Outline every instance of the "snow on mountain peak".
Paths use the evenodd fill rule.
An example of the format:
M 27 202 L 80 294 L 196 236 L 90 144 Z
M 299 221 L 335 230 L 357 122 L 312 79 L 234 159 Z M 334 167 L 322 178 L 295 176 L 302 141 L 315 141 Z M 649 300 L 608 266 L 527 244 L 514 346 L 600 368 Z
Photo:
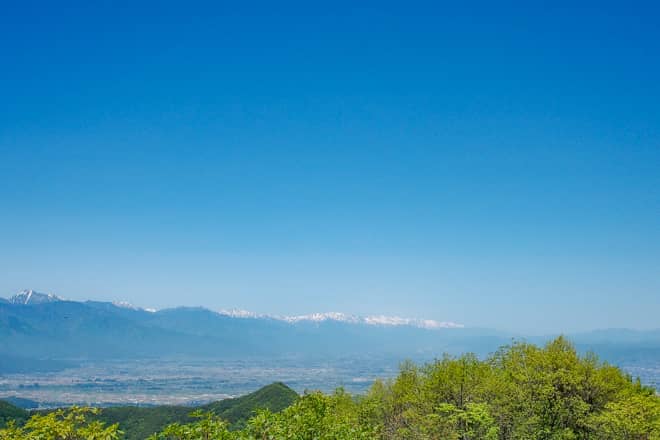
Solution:
M 282 319 L 288 322 L 293 323 L 304 321 L 318 322 L 329 321 L 334 321 L 357 324 L 361 324 L 381 326 L 409 326 L 427 329 L 456 328 L 462 328 L 463 325 L 451 322 L 442 322 L 426 319 L 419 319 L 403 318 L 395 316 L 373 315 L 363 317 L 335 312 L 327 313 L 316 313 L 308 315 L 285 317 Z
M 414 319 L 379 315 L 376 316 L 368 316 L 364 318 L 365 323 L 373 325 L 396 326 L 411 326 L 421 328 L 430 329 L 453 328 L 463 328 L 464 325 L 452 322 L 443 322 L 427 319 Z
M 364 317 L 337 312 L 314 313 L 310 314 L 285 316 L 279 315 L 266 315 L 238 309 L 234 309 L 226 310 L 224 309 L 217 312 L 221 315 L 236 318 L 271 319 L 282 321 L 292 324 L 308 322 L 313 323 L 320 323 L 330 321 L 354 324 L 360 324 L 376 326 L 408 326 L 432 330 L 437 329 L 464 328 L 462 324 L 451 322 L 444 322 L 427 319 L 419 319 L 403 318 L 395 316 L 375 315 L 370 315 Z
M 154 313 L 158 310 L 151 308 L 144 308 L 133 305 L 133 304 L 126 301 L 114 301 L 112 304 L 117 307 L 131 310 L 140 311 L 144 311 L 152 313 Z
M 352 315 L 348 315 L 340 312 L 327 312 L 325 313 L 316 313 L 304 315 L 290 316 L 278 317 L 282 320 L 291 323 L 295 323 L 305 321 L 315 322 L 334 321 L 344 322 L 351 323 L 356 323 L 360 322 L 360 318 Z
M 37 292 L 31 289 L 27 289 L 9 298 L 9 302 L 15 304 L 27 305 L 36 304 L 50 303 L 51 302 L 62 301 L 63 299 L 53 294 L 48 294 Z
M 222 309 L 217 312 L 218 314 L 234 318 L 262 318 L 266 316 L 245 310 L 237 309 Z

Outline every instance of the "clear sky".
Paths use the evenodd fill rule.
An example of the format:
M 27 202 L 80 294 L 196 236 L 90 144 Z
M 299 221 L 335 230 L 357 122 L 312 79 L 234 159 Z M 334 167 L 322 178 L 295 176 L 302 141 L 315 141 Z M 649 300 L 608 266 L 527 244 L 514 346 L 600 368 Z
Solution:
M 212 308 L 241 308 L 264 313 L 293 314 L 323 311 L 420 317 L 529 332 L 570 331 L 609 327 L 660 328 L 660 11 L 649 3 L 603 2 L 533 6 L 528 2 L 487 2 L 459 8 L 435 2 L 331 2 L 269 3 L 227 2 L 112 2 L 11 2 L 0 13 L 0 297 L 28 287 L 77 299 L 122 299 L 144 306 L 203 305 Z

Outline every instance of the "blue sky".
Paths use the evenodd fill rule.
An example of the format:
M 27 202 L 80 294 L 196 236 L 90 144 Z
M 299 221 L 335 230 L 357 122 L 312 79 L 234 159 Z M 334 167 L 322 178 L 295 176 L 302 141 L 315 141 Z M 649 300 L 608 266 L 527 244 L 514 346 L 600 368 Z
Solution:
M 253 3 L 241 6 L 222 2 L 17 3 L 3 6 L 0 31 L 0 297 L 28 287 L 77 299 L 123 299 L 145 306 L 201 305 L 282 314 L 334 311 L 362 314 L 378 313 L 456 321 L 464 324 L 529 332 L 572 331 L 606 327 L 657 328 L 660 309 L 660 49 L 659 10 L 650 3 L 537 6 L 489 2 L 461 7 L 419 2 L 329 3 Z

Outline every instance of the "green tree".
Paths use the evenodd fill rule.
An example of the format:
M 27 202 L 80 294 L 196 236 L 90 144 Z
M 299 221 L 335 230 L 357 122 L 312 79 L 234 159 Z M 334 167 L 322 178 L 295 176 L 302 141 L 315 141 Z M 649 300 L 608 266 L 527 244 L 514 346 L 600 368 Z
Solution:
M 605 410 L 591 417 L 591 425 L 596 436 L 600 440 L 660 440 L 660 403 L 658 399 L 648 395 L 640 394 L 633 394 L 622 400 L 611 402 L 605 405 Z
M 98 409 L 75 407 L 65 410 L 58 410 L 45 414 L 35 414 L 27 421 L 24 427 L 18 427 L 12 423 L 0 431 L 0 440 L 118 440 L 123 434 L 118 428 L 117 424 L 106 426 L 98 421 L 88 421 L 88 416 L 96 413 Z
M 261 411 L 249 421 L 245 430 L 240 438 L 265 440 L 276 439 L 323 440 L 365 440 L 378 438 L 374 428 L 361 423 L 357 402 L 349 395 L 340 389 L 331 395 L 325 395 L 319 392 L 308 393 L 292 406 L 277 414 L 266 411 Z
M 236 437 L 228 430 L 228 424 L 216 416 L 212 413 L 199 411 L 195 411 L 190 416 L 199 419 L 194 422 L 189 424 L 182 424 L 176 423 L 168 425 L 161 433 L 154 434 L 147 440 L 230 440 Z

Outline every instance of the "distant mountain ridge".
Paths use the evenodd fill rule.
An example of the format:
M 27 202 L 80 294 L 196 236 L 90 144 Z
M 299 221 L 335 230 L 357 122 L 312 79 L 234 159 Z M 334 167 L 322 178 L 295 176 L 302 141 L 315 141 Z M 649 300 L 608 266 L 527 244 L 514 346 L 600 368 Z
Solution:
M 217 313 L 228 316 L 238 318 L 253 318 L 257 319 L 261 318 L 279 320 L 290 323 L 309 322 L 318 322 L 333 321 L 357 324 L 389 326 L 408 326 L 429 329 L 454 328 L 463 328 L 464 325 L 449 321 L 439 321 L 428 319 L 406 318 L 395 316 L 376 315 L 360 316 L 347 314 L 339 312 L 333 312 L 315 313 L 303 315 L 286 316 L 259 314 L 242 310 L 221 310 Z
M 430 321 L 374 316 L 362 318 L 338 313 L 315 314 L 291 317 L 281 317 L 222 311 L 216 312 L 200 307 L 182 307 L 155 311 L 133 306 L 129 304 L 93 301 L 80 302 L 65 300 L 59 297 L 28 290 L 12 297 L 12 301 L 0 303 L 0 355 L 19 357 L 27 359 L 58 359 L 71 360 L 175 356 L 217 358 L 237 358 L 291 356 L 308 356 L 385 355 L 409 357 L 430 356 L 447 352 L 474 351 L 485 354 L 507 340 L 499 334 Z
M 289 316 L 262 314 L 236 309 L 223 309 L 216 312 L 216 313 L 234 318 L 257 319 L 270 319 L 282 321 L 289 323 L 334 321 L 355 324 L 391 326 L 408 326 L 429 329 L 454 328 L 463 328 L 465 325 L 449 321 L 438 321 L 430 319 L 406 318 L 395 316 L 378 315 L 360 316 L 347 314 L 339 312 L 328 312 Z M 41 293 L 30 289 L 21 292 L 9 298 L 8 302 L 14 304 L 30 305 L 66 301 L 57 295 Z M 117 307 L 138 311 L 157 312 L 157 309 L 139 307 L 125 301 L 115 301 L 111 303 Z
M 12 359 L 20 359 L 24 370 L 31 367 L 44 369 L 66 364 L 59 361 L 177 357 L 220 359 L 270 358 L 300 356 L 318 358 L 356 356 L 370 356 L 421 359 L 430 359 L 446 353 L 453 354 L 469 352 L 484 356 L 521 337 L 509 333 L 429 321 L 380 316 L 360 317 L 338 313 L 324 313 L 287 317 L 259 315 L 243 311 L 213 311 L 200 307 L 182 307 L 157 311 L 133 306 L 129 304 L 93 301 L 79 302 L 66 300 L 57 296 L 26 290 L 6 301 L 0 301 L 0 372 L 16 371 Z M 569 336 L 581 351 L 593 350 L 604 358 L 613 361 L 660 360 L 660 331 L 603 330 Z M 530 337 L 529 342 L 542 343 L 550 337 Z

